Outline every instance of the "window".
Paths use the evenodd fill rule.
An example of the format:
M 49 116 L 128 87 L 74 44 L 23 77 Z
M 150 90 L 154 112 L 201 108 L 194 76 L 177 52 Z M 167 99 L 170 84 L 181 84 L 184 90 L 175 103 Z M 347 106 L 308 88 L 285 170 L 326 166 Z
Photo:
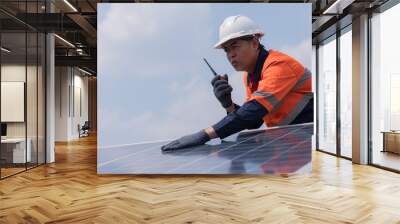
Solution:
M 370 102 L 371 106 L 370 117 L 372 123 L 371 128 L 372 151 L 371 158 L 373 164 L 393 169 L 400 170 L 400 132 L 400 102 L 399 98 L 400 94 L 400 70 L 398 56 L 400 49 L 400 42 L 399 44 L 400 34 L 397 29 L 400 18 L 400 6 L 399 4 L 379 14 L 375 14 L 371 19 L 371 39 L 372 43 L 371 56 L 372 63 L 371 64 L 371 97 Z
M 340 94 L 340 151 L 342 156 L 350 158 L 352 157 L 352 38 L 351 25 L 341 31 L 340 42 Z
M 318 118 L 318 149 L 332 153 L 336 153 L 336 129 L 336 83 L 336 36 L 334 35 L 321 44 L 319 45 L 318 52 Z

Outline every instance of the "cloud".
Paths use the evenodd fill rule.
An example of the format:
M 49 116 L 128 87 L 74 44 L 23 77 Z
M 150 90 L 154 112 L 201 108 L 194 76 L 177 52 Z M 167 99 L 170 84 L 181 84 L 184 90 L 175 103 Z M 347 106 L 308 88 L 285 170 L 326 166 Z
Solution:
M 147 110 L 146 112 L 138 113 L 133 116 L 120 109 L 104 109 L 99 112 L 101 119 L 100 135 L 99 139 L 105 140 L 99 144 L 103 146 L 108 145 L 123 144 L 127 144 L 135 142 L 150 141 L 176 138 L 182 135 L 191 133 L 207 127 L 217 122 L 221 118 L 225 116 L 224 110 L 219 104 L 212 93 L 209 83 L 201 82 L 195 77 L 189 82 L 180 88 L 174 90 L 178 97 L 173 100 L 164 108 L 157 111 Z
M 224 117 L 227 114 L 213 94 L 211 86 L 209 82 L 198 77 L 193 77 L 187 82 L 176 80 L 170 83 L 169 91 L 174 93 L 175 98 L 169 100 L 167 106 L 155 111 L 150 109 L 140 113 L 130 114 L 128 105 L 123 107 L 126 109 L 116 109 L 112 107 L 102 107 L 99 116 L 101 120 L 99 129 L 100 141 L 99 145 L 104 146 L 133 143 L 135 142 L 152 141 L 177 138 L 183 135 L 189 134 L 212 125 Z M 229 75 L 229 81 L 234 89 L 232 95 L 233 101 L 240 105 L 244 102 L 245 94 L 245 90 L 243 84 L 243 72 L 236 72 Z
M 280 48 L 276 49 L 278 50 L 289 55 L 293 57 L 299 61 L 306 67 L 310 69 L 311 69 L 312 49 L 312 44 L 311 39 L 306 39 L 302 41 L 295 45 L 285 45 Z
M 113 78 L 119 78 L 134 77 L 151 78 L 163 76 L 168 71 L 179 71 L 184 74 L 192 71 L 191 67 L 196 67 L 193 58 L 201 58 L 202 49 L 208 48 L 209 39 L 213 37 L 211 35 L 212 27 L 209 27 L 210 13 L 210 9 L 208 4 L 198 4 L 189 11 L 187 6 L 183 4 L 109 4 L 108 11 L 101 7 L 99 13 L 100 19 L 98 40 L 99 44 L 98 65 L 103 76 L 109 76 Z

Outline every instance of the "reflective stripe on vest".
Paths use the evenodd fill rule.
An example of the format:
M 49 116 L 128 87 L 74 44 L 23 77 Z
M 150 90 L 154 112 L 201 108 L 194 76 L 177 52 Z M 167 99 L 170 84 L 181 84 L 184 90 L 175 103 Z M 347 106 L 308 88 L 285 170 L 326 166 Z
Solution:
M 297 104 L 289 113 L 284 120 L 279 123 L 278 125 L 287 125 L 289 124 L 300 114 L 307 104 L 313 97 L 313 93 L 311 91 L 310 93 L 304 94 L 302 98 Z M 304 73 L 304 74 L 296 84 L 293 89 L 296 90 L 297 90 L 309 79 L 311 79 L 311 73 L 306 67 Z
M 256 91 L 252 94 L 255 96 L 261 96 L 265 98 L 265 100 L 266 100 L 274 107 L 276 107 L 279 103 L 279 102 L 272 93 L 264 92 L 260 91 Z

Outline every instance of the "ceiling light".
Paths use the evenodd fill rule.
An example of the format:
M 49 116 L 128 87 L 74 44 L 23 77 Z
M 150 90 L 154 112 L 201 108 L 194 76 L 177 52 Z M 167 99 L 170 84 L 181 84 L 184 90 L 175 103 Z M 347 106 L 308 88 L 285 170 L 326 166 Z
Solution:
M 328 7 L 322 14 L 326 15 L 327 14 L 342 14 L 344 9 L 354 2 L 356 0 L 336 0 L 333 4 Z
M 78 67 L 78 71 L 79 70 L 84 73 L 90 76 L 91 76 L 93 75 L 89 72 Z
M 78 12 L 78 10 L 69 2 L 67 1 L 69 0 L 64 0 L 64 1 L 74 12 Z
M 3 51 L 7 53 L 10 53 L 12 51 L 4 47 L 1 47 L 1 51 Z
M 54 34 L 55 36 L 56 37 L 68 45 L 74 48 L 75 48 L 75 45 L 74 45 L 70 42 L 60 36 L 56 34 Z

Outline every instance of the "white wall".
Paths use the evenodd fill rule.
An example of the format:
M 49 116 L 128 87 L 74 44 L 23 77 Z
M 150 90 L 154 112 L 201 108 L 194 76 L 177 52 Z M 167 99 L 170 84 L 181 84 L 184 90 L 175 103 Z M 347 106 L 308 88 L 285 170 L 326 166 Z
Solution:
M 68 138 L 68 132 L 69 127 L 68 123 L 69 111 L 69 98 L 68 94 L 69 90 L 68 90 L 70 82 L 69 67 L 56 67 L 55 70 L 55 141 L 66 141 Z
M 24 111 L 25 104 L 24 106 L 25 98 L 25 82 L 7 82 L 1 81 L 1 108 L 5 108 L 1 110 L 1 122 L 24 122 Z
M 74 138 L 78 137 L 79 133 L 77 128 L 78 124 L 83 125 L 85 121 L 88 121 L 88 77 L 86 76 L 81 76 L 82 73 L 76 74 L 77 69 L 75 71 L 74 80 L 74 84 L 73 82 L 75 93 L 74 91 L 75 96 L 73 97 L 75 101 L 74 108 L 71 110 L 76 112 L 72 113 L 71 126 L 72 127 L 71 134 Z M 79 107 L 81 107 L 81 112 L 79 111 Z M 79 106 L 79 99 L 81 101 Z M 79 94 L 80 95 L 80 99 L 78 98 Z M 79 92 L 80 89 L 80 93 Z
M 29 66 L 25 67 L 25 65 L 13 64 L 7 64 L 1 66 L 1 81 L 4 82 L 12 81 L 25 82 L 26 84 L 26 71 L 29 75 L 32 74 L 36 74 L 36 66 Z M 7 122 L 7 137 L 25 137 L 25 130 L 26 122 Z M 27 97 L 28 95 L 27 103 L 33 102 L 32 97 L 36 99 L 36 89 L 28 88 Z M 28 122 L 36 121 L 36 114 L 28 113 Z M 31 132 L 29 131 L 32 126 L 36 131 L 36 124 L 34 128 L 32 124 L 28 124 L 28 137 Z M 36 104 L 34 105 L 27 105 L 35 108 L 36 108 Z M 29 80 L 30 84 L 32 84 L 32 80 Z M 6 108 L 2 108 L 2 110 L 6 110 Z M 36 85 L 36 80 L 33 84 Z M 31 112 L 31 107 L 28 112 Z
M 67 141 L 79 138 L 78 128 L 78 124 L 83 125 L 88 119 L 88 80 L 87 76 L 83 76 L 84 74 L 75 68 L 69 67 L 56 67 L 55 97 L 55 141 Z M 78 105 L 81 105 L 81 114 Z
M 1 68 L 1 81 L 18 81 L 25 82 L 26 69 L 25 65 L 20 65 L 16 64 L 10 65 L 12 64 L 8 65 L 2 65 Z M 7 136 L 10 137 L 24 137 L 25 135 L 25 123 L 23 122 L 8 122 L 7 125 Z M 5 110 L 7 108 L 1 108 L 1 110 Z M 28 66 L 28 70 L 32 69 Z

